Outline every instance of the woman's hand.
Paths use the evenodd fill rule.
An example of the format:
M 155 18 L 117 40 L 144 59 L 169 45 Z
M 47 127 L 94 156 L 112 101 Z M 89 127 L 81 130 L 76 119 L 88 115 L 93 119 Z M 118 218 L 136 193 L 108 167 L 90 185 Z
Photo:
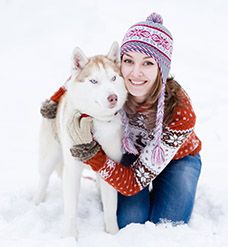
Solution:
M 84 144 L 92 142 L 93 138 L 91 133 L 92 123 L 92 118 L 88 116 L 89 117 L 81 117 L 81 114 L 78 113 L 73 116 L 72 119 L 69 120 L 68 125 L 68 132 L 72 140 L 75 145 L 82 144 Z
M 74 144 L 70 150 L 71 153 L 73 157 L 77 158 L 82 161 L 86 161 L 90 159 L 95 155 L 97 154 L 100 149 L 100 145 L 94 140 L 93 141 L 93 137 L 91 133 L 92 123 L 92 118 L 90 117 L 80 117 L 82 116 L 77 114 L 69 121 L 68 126 L 68 131 L 71 138 Z

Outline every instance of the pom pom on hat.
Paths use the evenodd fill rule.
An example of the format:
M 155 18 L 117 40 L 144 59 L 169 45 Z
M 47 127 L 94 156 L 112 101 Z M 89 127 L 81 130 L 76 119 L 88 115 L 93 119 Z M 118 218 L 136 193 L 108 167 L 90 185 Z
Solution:
M 147 17 L 146 21 L 151 21 L 155 23 L 161 24 L 162 25 L 163 24 L 163 20 L 161 16 L 161 15 L 158 14 L 154 12 L 155 13 L 153 13 L 149 16 Z

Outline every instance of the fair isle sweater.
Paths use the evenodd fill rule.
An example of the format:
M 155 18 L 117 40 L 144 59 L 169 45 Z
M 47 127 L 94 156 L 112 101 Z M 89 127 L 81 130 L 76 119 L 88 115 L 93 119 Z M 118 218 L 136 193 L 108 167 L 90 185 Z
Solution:
M 102 149 L 93 157 L 85 162 L 86 164 L 90 165 L 93 170 L 99 173 L 101 177 L 123 195 L 128 196 L 134 195 L 150 184 L 150 182 L 156 178 L 169 163 L 173 159 L 180 159 L 188 155 L 196 155 L 201 149 L 201 142 L 195 134 L 194 129 L 196 118 L 190 100 L 184 93 L 181 104 L 175 107 L 173 113 L 172 120 L 168 126 L 164 127 L 161 145 L 165 151 L 165 161 L 159 166 L 152 163 L 151 158 L 153 149 L 155 145 L 154 142 L 153 131 L 148 131 L 145 125 L 145 120 L 146 116 L 142 113 L 138 112 L 134 117 L 129 119 L 129 124 L 131 136 L 138 151 L 139 151 L 139 155 L 136 161 L 129 167 L 127 167 L 109 158 Z

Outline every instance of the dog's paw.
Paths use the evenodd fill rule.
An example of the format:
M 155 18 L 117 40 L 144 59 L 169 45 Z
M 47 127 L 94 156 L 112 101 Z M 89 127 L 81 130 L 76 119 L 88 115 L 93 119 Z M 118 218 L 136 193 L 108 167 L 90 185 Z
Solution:
M 64 230 L 63 237 L 66 238 L 72 237 L 75 238 L 76 241 L 78 241 L 79 232 L 75 229 L 67 229 L 69 230 Z
M 79 233 L 77 232 L 73 233 L 64 233 L 63 237 L 66 238 L 74 238 L 76 242 L 77 240 L 78 242 L 78 239 Z
M 119 230 L 119 228 L 116 222 L 115 222 L 111 224 L 106 224 L 105 229 L 106 232 L 112 234 L 116 234 Z
M 76 223 L 74 219 L 70 220 L 71 219 L 65 219 L 64 226 L 63 237 L 67 238 L 70 237 L 76 238 L 74 239 L 77 240 L 78 240 L 79 232 L 76 226 Z
M 35 193 L 33 199 L 33 203 L 37 206 L 45 200 L 45 193 L 40 194 L 42 193 Z

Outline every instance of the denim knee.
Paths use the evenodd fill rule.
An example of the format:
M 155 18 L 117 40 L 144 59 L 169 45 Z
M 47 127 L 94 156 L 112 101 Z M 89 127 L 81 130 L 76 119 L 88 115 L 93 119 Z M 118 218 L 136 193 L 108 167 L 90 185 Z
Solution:
M 155 223 L 157 223 L 162 219 L 168 220 L 174 222 L 179 222 L 188 223 L 193 209 L 194 202 L 197 184 L 200 175 L 201 165 L 200 155 L 192 156 L 189 155 L 179 160 L 174 160 L 170 162 L 170 163 L 154 181 L 153 184 L 153 190 L 151 194 L 151 208 L 150 213 L 149 220 Z
M 144 223 L 148 220 L 149 210 L 149 203 L 150 205 L 149 198 L 149 190 L 150 189 L 146 188 L 141 191 L 135 195 L 131 196 L 125 196 L 119 193 L 118 194 L 117 218 L 118 224 L 120 229 L 131 223 Z

